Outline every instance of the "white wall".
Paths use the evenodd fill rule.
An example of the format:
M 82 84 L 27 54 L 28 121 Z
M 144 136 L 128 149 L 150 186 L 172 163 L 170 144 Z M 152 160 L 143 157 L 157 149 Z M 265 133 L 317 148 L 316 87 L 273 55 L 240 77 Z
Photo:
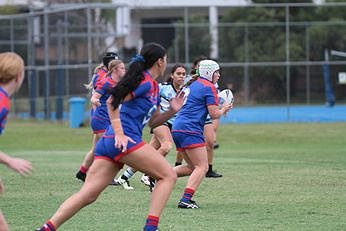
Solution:
M 127 4 L 132 7 L 136 8 L 139 7 L 143 8 L 147 7 L 150 8 L 154 8 L 159 7 L 157 8 L 174 7 L 185 7 L 189 6 L 193 7 L 208 6 L 240 6 L 249 4 L 252 1 L 248 0 L 187 0 L 189 1 L 183 0 L 163 0 L 165 1 L 159 0 L 113 0 L 113 3 Z

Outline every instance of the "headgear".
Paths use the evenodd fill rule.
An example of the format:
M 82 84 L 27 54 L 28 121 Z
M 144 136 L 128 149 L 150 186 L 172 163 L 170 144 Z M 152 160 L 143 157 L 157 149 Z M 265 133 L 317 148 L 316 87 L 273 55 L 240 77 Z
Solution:
M 110 61 L 117 59 L 119 59 L 119 57 L 117 53 L 111 52 L 107 52 L 103 54 L 102 61 L 104 65 L 108 68 L 108 65 Z
M 202 77 L 212 82 L 212 80 L 214 72 L 220 69 L 219 65 L 214 61 L 212 60 L 202 60 L 199 64 L 199 69 L 198 69 L 200 77 Z

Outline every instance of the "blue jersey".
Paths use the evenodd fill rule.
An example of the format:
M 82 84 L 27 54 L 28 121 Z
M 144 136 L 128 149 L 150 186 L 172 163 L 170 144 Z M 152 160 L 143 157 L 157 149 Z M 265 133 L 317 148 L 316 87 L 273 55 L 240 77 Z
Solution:
M 0 87 L 0 134 L 2 134 L 5 128 L 5 127 L 7 120 L 7 116 L 9 112 L 10 108 L 10 99 L 8 94 L 4 89 Z
M 112 79 L 113 78 L 109 75 L 100 80 L 96 83 L 95 92 L 99 93 L 101 96 L 99 99 L 99 101 L 101 105 L 97 107 L 96 108 L 93 113 L 93 117 L 94 117 L 98 119 L 103 119 L 109 121 L 109 118 L 107 110 L 107 106 L 106 102 L 110 95 L 109 90 L 116 85 L 116 82 Z
M 132 138 L 134 137 L 141 138 L 142 136 L 142 131 L 144 127 L 150 119 L 152 115 L 157 109 L 160 103 L 159 90 L 157 82 L 153 79 L 148 72 L 144 72 L 144 78 L 136 89 L 131 93 L 132 99 L 120 105 L 120 117 L 122 124 L 124 134 Z M 114 137 L 114 132 L 111 126 L 109 126 L 106 131 L 105 136 L 113 135 Z
M 148 72 L 144 72 L 144 78 L 136 89 L 131 93 L 132 99 L 120 105 L 120 117 L 124 134 L 132 138 L 136 143 L 128 142 L 127 147 L 127 151 L 123 152 L 114 146 L 115 141 L 114 136 L 114 132 L 112 126 L 108 126 L 106 131 L 102 138 L 98 142 L 95 149 L 95 159 L 106 159 L 114 161 L 120 168 L 124 165 L 118 161 L 122 158 L 121 157 L 138 149 L 144 145 L 144 141 L 142 139 L 142 131 L 144 127 L 150 119 L 152 114 L 156 111 L 158 106 L 160 103 L 158 83 L 152 78 Z
M 203 78 L 200 78 L 195 81 L 184 91 L 188 94 L 186 102 L 178 113 L 172 128 L 172 132 L 178 132 L 199 134 L 203 134 L 203 130 L 204 126 L 208 113 L 207 105 L 218 105 L 218 98 L 217 91 L 213 83 Z
M 98 81 L 102 80 L 105 75 L 107 74 L 107 70 L 103 67 L 99 69 L 98 69 L 96 73 L 93 75 L 92 80 L 92 90 L 95 90 L 97 85 Z M 92 117 L 94 112 L 94 110 L 95 109 L 91 108 L 90 113 L 90 117 Z
M 211 124 L 212 122 L 212 120 L 209 114 L 208 113 L 207 118 L 205 124 Z M 214 85 L 217 90 L 217 93 L 219 93 L 219 88 L 218 83 L 215 83 Z M 220 102 L 220 97 L 219 100 L 218 104 L 221 105 Z
M 165 112 L 169 110 L 170 108 L 170 100 L 176 96 L 177 92 L 172 83 L 162 83 L 158 85 L 160 86 L 159 87 L 160 101 L 161 99 L 160 106 L 161 112 Z M 173 123 L 176 117 L 176 115 L 174 115 L 168 120 L 166 121 L 170 124 L 174 124 Z
M 96 72 L 92 78 L 92 79 L 93 88 L 95 89 L 99 80 L 100 82 L 103 78 L 104 77 L 105 77 L 108 71 L 103 67 L 104 68 L 101 68 Z

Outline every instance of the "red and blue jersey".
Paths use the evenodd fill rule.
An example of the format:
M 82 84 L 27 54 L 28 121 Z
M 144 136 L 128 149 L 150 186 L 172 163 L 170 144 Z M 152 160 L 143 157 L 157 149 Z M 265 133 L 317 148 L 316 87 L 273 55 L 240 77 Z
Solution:
M 92 88 L 94 91 L 97 85 L 97 82 L 103 79 L 104 75 L 105 77 L 107 73 L 107 70 L 103 67 L 99 69 L 98 69 L 96 73 L 93 75 L 92 80 Z M 92 118 L 94 111 L 94 110 L 92 107 L 90 111 L 90 115 Z
M 188 88 L 184 90 L 187 94 L 187 98 L 186 102 L 178 113 L 172 128 L 172 132 L 181 132 L 195 134 L 203 134 L 204 123 L 205 123 L 208 113 L 207 105 L 218 105 L 218 98 L 217 91 L 213 83 L 203 78 L 199 78 L 191 84 Z
M 132 138 L 136 143 L 128 142 L 127 147 L 127 151 L 123 152 L 117 148 L 115 146 L 114 132 L 111 125 L 109 125 L 104 135 L 97 143 L 95 150 L 95 159 L 106 159 L 114 161 L 120 169 L 123 165 L 119 161 L 122 157 L 140 148 L 145 144 L 142 138 L 142 131 L 144 127 L 150 119 L 152 115 L 157 109 L 157 108 L 160 103 L 159 90 L 157 82 L 152 78 L 148 72 L 144 72 L 144 78 L 136 89 L 130 93 L 132 95 L 132 99 L 126 102 L 124 102 L 119 106 L 120 112 L 120 117 L 124 134 Z
M 5 128 L 5 127 L 7 120 L 7 116 L 9 112 L 10 108 L 10 99 L 8 94 L 4 89 L 0 87 L 0 134 L 2 134 Z
M 120 117 L 124 133 L 131 138 L 135 137 L 141 139 L 142 135 L 142 131 L 144 127 L 150 119 L 152 115 L 157 109 L 160 103 L 159 89 L 156 81 L 152 78 L 148 72 L 143 72 L 144 78 L 140 83 L 138 87 L 131 93 L 132 99 L 126 102 L 123 102 L 120 106 Z M 111 126 L 109 126 L 106 131 L 105 136 L 114 136 L 114 132 Z
M 101 79 L 96 83 L 95 90 L 93 90 L 101 95 L 101 96 L 99 99 L 99 101 L 101 105 L 97 107 L 96 108 L 93 113 L 93 117 L 100 119 L 108 120 L 109 122 L 109 118 L 107 110 L 107 106 L 106 102 L 110 95 L 109 90 L 116 85 L 116 82 L 112 79 L 113 78 L 109 75 Z
M 108 71 L 103 67 L 104 68 L 100 68 L 92 78 L 92 82 L 94 90 L 97 86 L 97 83 L 103 79 L 103 77 L 105 77 Z

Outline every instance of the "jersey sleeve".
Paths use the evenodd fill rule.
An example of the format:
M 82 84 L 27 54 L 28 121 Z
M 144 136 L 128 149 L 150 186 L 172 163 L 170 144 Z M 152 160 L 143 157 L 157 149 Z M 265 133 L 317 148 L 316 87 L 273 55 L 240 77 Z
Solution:
M 218 98 L 217 91 L 214 85 L 212 85 L 205 88 L 205 94 L 206 104 L 209 105 L 218 105 Z
M 133 92 L 131 92 L 132 97 L 134 98 L 139 97 L 145 95 L 149 90 L 150 92 L 150 90 L 152 86 L 151 86 L 150 82 L 145 82 L 141 83 Z
M 100 94 L 103 95 L 111 88 L 111 86 L 110 82 L 108 82 L 106 78 L 104 79 L 102 80 L 104 81 L 100 81 L 97 83 L 95 91 Z

